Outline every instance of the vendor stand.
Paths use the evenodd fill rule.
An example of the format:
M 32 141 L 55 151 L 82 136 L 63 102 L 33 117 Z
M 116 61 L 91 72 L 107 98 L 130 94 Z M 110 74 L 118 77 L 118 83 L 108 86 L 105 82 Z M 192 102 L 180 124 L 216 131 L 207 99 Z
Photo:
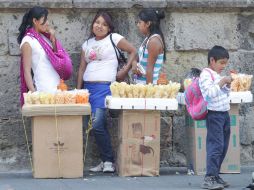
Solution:
M 229 113 L 231 121 L 231 129 L 230 140 L 228 150 L 225 158 L 222 164 L 220 173 L 240 173 L 240 148 L 239 125 L 239 105 L 242 103 L 249 103 L 253 101 L 253 94 L 249 91 L 244 91 L 242 92 L 230 92 L 230 109 Z M 187 150 L 188 170 L 190 174 L 194 172 L 195 174 L 200 175 L 204 175 L 206 172 L 206 135 L 207 133 L 206 128 L 206 124 L 205 120 L 201 120 L 197 121 L 193 120 L 189 115 L 186 115 L 186 123 L 187 143 L 188 147 Z M 180 104 L 185 105 L 185 99 L 183 93 L 178 93 L 177 99 Z
M 83 126 L 82 117 L 84 115 L 90 115 L 91 110 L 89 102 L 85 104 L 25 104 L 22 108 L 22 116 L 31 117 L 32 121 L 32 169 L 34 178 L 77 178 L 83 176 L 83 145 L 82 124 Z
M 107 96 L 105 102 L 107 109 L 115 109 L 120 110 L 118 135 L 119 141 L 117 156 L 117 171 L 120 176 L 159 176 L 160 158 L 160 110 L 177 110 L 178 104 L 176 98 L 139 98 L 130 97 L 128 98 Z M 131 86 L 136 89 L 133 94 L 139 91 L 138 88 Z M 145 86 L 140 85 L 140 88 L 145 88 Z

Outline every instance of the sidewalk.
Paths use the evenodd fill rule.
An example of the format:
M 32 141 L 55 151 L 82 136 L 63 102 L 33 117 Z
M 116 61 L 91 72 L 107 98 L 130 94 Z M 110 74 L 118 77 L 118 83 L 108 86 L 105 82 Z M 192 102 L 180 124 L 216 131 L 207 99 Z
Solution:
M 186 168 L 161 168 L 159 177 L 120 177 L 115 174 L 102 174 L 102 173 L 94 175 L 91 173 L 85 172 L 85 177 L 78 179 L 33 179 L 32 174 L 30 173 L 0 173 L 0 190 L 156 190 L 192 190 L 201 189 L 200 185 L 203 179 L 203 176 L 190 176 L 186 175 Z M 254 166 L 243 166 L 241 169 L 241 174 L 223 174 L 221 175 L 225 180 L 229 182 L 231 186 L 226 189 L 231 190 L 244 190 L 247 185 L 251 182 L 251 174 L 254 170 Z

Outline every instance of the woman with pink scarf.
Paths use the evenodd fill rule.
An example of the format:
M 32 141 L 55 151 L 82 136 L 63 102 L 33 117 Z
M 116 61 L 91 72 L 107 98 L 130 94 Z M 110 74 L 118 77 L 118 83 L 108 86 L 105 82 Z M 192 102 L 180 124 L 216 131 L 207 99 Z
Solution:
M 47 18 L 48 14 L 48 10 L 46 8 L 35 6 L 25 13 L 21 24 L 19 28 L 19 35 L 17 39 L 21 49 L 20 79 L 21 83 L 21 105 L 23 105 L 23 93 L 29 91 L 55 92 L 60 81 L 60 79 L 66 80 L 70 78 L 72 71 L 72 63 L 70 58 L 67 52 L 63 49 L 61 45 L 55 36 L 55 32 L 50 26 Z

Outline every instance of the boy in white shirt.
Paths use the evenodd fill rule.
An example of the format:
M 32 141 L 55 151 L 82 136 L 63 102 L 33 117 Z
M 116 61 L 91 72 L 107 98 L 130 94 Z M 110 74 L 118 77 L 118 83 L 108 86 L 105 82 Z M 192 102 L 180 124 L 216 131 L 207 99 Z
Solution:
M 219 175 L 220 170 L 221 166 L 227 152 L 229 142 L 230 134 L 230 119 L 228 111 L 230 110 L 230 102 L 229 98 L 230 86 L 232 80 L 231 76 L 224 77 L 220 76 L 221 72 L 224 70 L 228 63 L 229 56 L 228 51 L 224 48 L 220 46 L 215 46 L 208 52 L 208 68 L 203 70 L 200 76 L 199 83 L 200 89 L 204 98 L 208 103 L 207 107 L 208 113 L 206 119 L 207 132 L 206 147 L 207 154 L 206 165 L 207 169 L 202 188 L 207 189 L 222 189 L 230 185 L 222 179 Z M 209 68 L 210 72 L 206 70 Z M 213 75 L 213 80 L 211 75 Z

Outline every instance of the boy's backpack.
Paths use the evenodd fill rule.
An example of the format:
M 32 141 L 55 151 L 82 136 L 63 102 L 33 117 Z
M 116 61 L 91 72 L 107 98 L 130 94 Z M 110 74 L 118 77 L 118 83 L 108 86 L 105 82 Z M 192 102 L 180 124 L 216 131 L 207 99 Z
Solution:
M 207 110 L 207 104 L 208 104 L 204 99 L 201 92 L 199 85 L 199 77 L 195 77 L 192 82 L 187 88 L 184 92 L 185 102 L 187 110 L 191 117 L 195 120 L 201 120 L 205 119 L 208 111 Z M 212 80 L 214 80 L 214 76 L 213 75 L 209 69 L 204 69 L 206 70 L 211 74 Z

